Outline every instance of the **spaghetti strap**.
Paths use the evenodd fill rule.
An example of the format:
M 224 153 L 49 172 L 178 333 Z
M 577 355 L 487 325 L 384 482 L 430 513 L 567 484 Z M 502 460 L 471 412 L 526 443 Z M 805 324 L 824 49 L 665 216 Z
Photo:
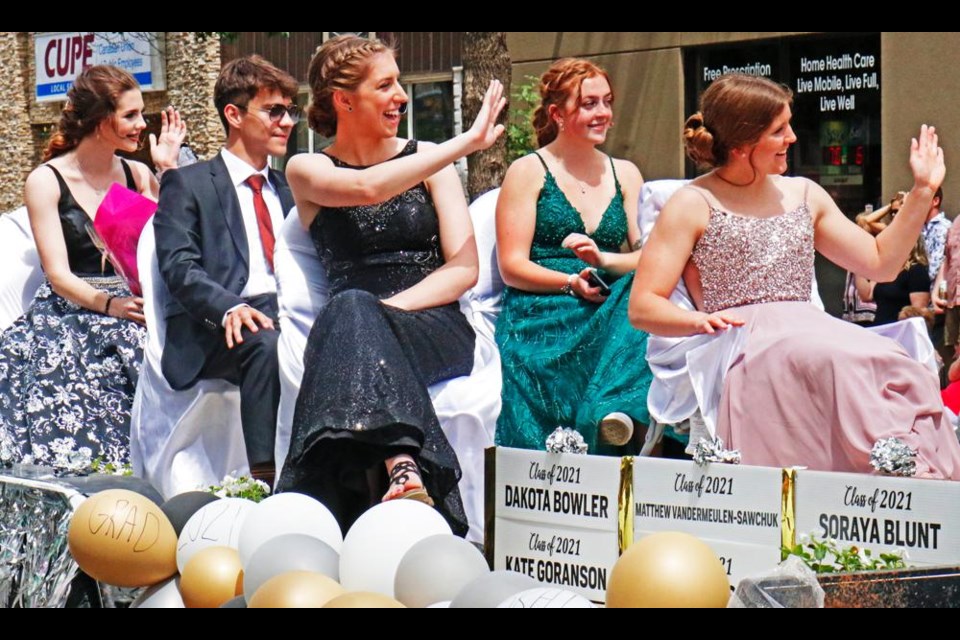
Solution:
M 709 210 L 719 210 L 720 208 L 711 202 L 710 198 L 708 198 L 705 191 L 698 187 L 690 185 L 686 185 L 681 189 L 688 189 L 693 191 L 702 197 L 708 206 Z
M 120 160 L 126 179 L 126 187 L 132 191 L 139 191 L 138 186 L 135 179 L 131 169 L 127 161 L 122 158 Z
M 46 164 L 45 166 L 51 169 L 54 173 L 57 180 L 59 184 L 61 196 L 62 197 L 64 193 L 70 193 L 69 188 L 66 183 L 61 173 L 51 164 Z
M 608 155 L 608 158 L 610 162 L 611 168 L 616 185 L 618 189 L 620 189 L 620 185 L 617 173 L 615 167 L 614 159 Z
M 550 174 L 550 172 L 549 168 L 547 164 L 543 158 L 538 152 L 534 151 L 533 153 L 540 161 L 544 168 L 546 172 L 546 173 Z

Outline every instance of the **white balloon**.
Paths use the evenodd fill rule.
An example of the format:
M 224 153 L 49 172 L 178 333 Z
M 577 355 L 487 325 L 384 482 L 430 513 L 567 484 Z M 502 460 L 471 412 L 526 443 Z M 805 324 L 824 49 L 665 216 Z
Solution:
M 259 546 L 250 559 L 244 566 L 243 583 L 245 597 L 248 602 L 260 586 L 268 580 L 280 574 L 292 571 L 306 571 L 323 574 L 339 582 L 339 555 L 326 542 L 305 534 L 285 534 L 273 538 Z
M 430 609 L 435 608 L 450 608 L 451 601 L 442 601 L 427 606 L 426 608 Z
M 177 575 L 148 588 L 135 599 L 129 608 L 186 608 L 179 590 L 180 577 Z
M 545 608 L 596 608 L 594 604 L 585 598 L 573 592 L 562 589 L 549 587 L 545 588 L 540 587 L 523 591 L 508 598 L 498 605 L 498 608 L 530 608 L 534 609 Z
M 534 579 L 525 574 L 509 571 L 499 570 L 485 574 L 474 580 L 460 591 L 451 603 L 450 608 L 494 608 L 512 595 L 541 586 Z
M 430 536 L 440 534 L 451 534 L 451 529 L 443 517 L 434 509 L 414 500 L 397 499 L 376 505 L 360 516 L 347 533 L 340 552 L 340 574 L 342 586 L 348 591 L 370 591 L 394 597 L 394 581 L 399 563 L 410 548 L 419 541 Z
M 482 554 L 474 545 L 455 535 L 437 535 L 419 540 L 403 557 L 396 572 L 394 587 L 396 600 L 411 608 L 423 608 L 438 602 L 452 600 L 464 587 L 475 579 L 490 572 L 488 565 Z
M 312 497 L 299 493 L 289 492 L 270 496 L 251 509 L 240 531 L 238 546 L 241 562 L 245 569 L 253 554 L 262 544 L 279 535 L 298 533 L 303 534 L 319 539 L 331 547 L 338 554 L 343 541 L 341 529 L 335 518 L 326 506 Z
M 246 516 L 255 503 L 249 500 L 238 498 L 225 498 L 213 502 L 204 506 L 191 516 L 178 538 L 177 555 L 177 566 L 181 574 L 187 562 L 197 551 L 214 546 L 226 546 L 237 550 L 239 534 Z

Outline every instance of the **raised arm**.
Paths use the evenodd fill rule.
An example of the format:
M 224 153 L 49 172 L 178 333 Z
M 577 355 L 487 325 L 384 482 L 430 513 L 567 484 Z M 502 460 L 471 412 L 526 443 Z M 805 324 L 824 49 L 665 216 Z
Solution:
M 908 194 L 903 205 L 891 224 L 875 238 L 846 218 L 826 192 L 818 185 L 811 183 L 809 201 L 814 213 L 816 248 L 828 259 L 847 270 L 874 281 L 891 282 L 901 270 L 922 229 L 934 195 L 945 175 L 944 159 L 934 127 L 923 125 L 919 137 L 911 141 L 910 164 L 914 179 L 914 186 Z
M 473 228 L 459 176 L 454 167 L 450 165 L 428 179 L 427 184 L 438 215 L 441 248 L 445 260 L 445 264 L 411 287 L 382 302 L 386 304 L 408 310 L 417 310 L 444 305 L 455 301 L 477 282 L 479 271 L 478 255 Z
M 676 287 L 691 257 L 695 244 L 705 229 L 709 219 L 709 210 L 704 200 L 692 190 L 682 188 L 665 205 L 641 254 L 631 293 L 629 315 L 632 325 L 653 334 L 664 336 L 684 336 L 702 333 L 710 333 L 743 323 L 735 314 L 724 311 L 709 314 L 681 309 L 668 299 Z
M 170 106 L 161 111 L 161 129 L 159 137 L 153 134 L 149 134 L 149 143 L 152 162 L 158 171 L 157 175 L 161 176 L 165 171 L 178 168 L 180 149 L 186 137 L 187 131 L 186 124 L 174 107 Z
M 492 145 L 503 132 L 504 127 L 496 121 L 505 104 L 502 85 L 494 79 L 487 90 L 481 109 L 471 129 L 439 145 L 422 145 L 418 153 L 360 170 L 339 168 L 321 154 L 302 154 L 291 159 L 286 174 L 297 202 L 302 224 L 308 228 L 320 206 L 339 207 L 367 205 L 382 202 L 422 182 L 456 160 L 478 150 L 485 149 Z

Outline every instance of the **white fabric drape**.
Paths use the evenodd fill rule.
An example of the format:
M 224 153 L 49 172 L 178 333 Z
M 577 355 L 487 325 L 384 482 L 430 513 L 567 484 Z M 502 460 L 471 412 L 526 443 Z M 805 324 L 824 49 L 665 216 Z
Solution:
M 238 387 L 223 380 L 203 380 L 187 390 L 175 391 L 169 385 L 161 372 L 161 358 L 166 332 L 166 324 L 163 312 L 169 293 L 159 274 L 152 218 L 144 228 L 138 247 L 138 268 L 142 286 L 148 335 L 141 372 L 132 410 L 131 435 L 131 460 L 135 475 L 145 478 L 167 499 L 180 493 L 219 484 L 226 474 L 249 474 L 240 418 L 240 396 Z
M 0 216 L 0 332 L 8 327 L 26 311 L 44 278 L 25 206 Z

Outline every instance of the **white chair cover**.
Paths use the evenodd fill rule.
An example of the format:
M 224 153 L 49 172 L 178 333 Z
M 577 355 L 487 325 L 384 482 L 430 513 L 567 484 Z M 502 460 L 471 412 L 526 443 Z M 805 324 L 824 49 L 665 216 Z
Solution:
M 131 458 L 134 474 L 147 480 L 167 499 L 177 494 L 218 484 L 226 474 L 248 474 L 249 470 L 240 421 L 240 396 L 238 387 L 222 380 L 202 380 L 188 390 L 175 391 L 168 384 L 161 371 L 161 356 L 167 329 L 163 310 L 169 293 L 159 274 L 152 218 L 144 228 L 138 247 L 138 266 L 145 304 L 144 309 L 148 329 L 142 368 L 132 410 L 131 435 Z
M 44 278 L 25 206 L 21 206 L 16 210 L 0 216 L 0 332 L 8 327 L 26 311 Z
M 478 284 L 461 298 L 460 306 L 477 333 L 474 368 L 471 375 L 442 382 L 429 388 L 441 426 L 457 455 L 463 471 L 460 488 L 470 527 L 467 540 L 483 541 L 484 491 L 484 450 L 492 445 L 496 421 L 499 414 L 501 381 L 499 355 L 493 335 L 503 285 L 496 263 L 494 216 L 498 189 L 478 198 L 470 208 L 480 254 L 480 273 Z M 278 427 L 276 457 L 279 467 L 284 462 L 288 451 L 295 403 L 303 373 L 303 354 L 310 328 L 328 298 L 327 279 L 313 243 L 294 211 L 288 216 L 278 237 L 275 253 L 275 264 L 278 281 L 281 333 L 278 349 L 280 362 L 282 392 Z
M 716 434 L 716 418 L 720 403 L 725 375 L 742 350 L 744 333 L 737 330 L 712 336 L 707 335 L 673 338 L 651 335 L 648 340 L 647 359 L 654 376 L 648 397 L 648 409 L 657 421 L 669 424 L 677 424 L 688 419 L 700 410 L 706 431 L 712 436 Z M 913 358 L 937 372 L 934 350 L 922 319 L 912 319 L 868 329 L 897 341 Z M 690 181 L 686 180 L 661 180 L 644 183 L 638 207 L 638 223 L 644 244 L 648 238 L 658 215 L 673 193 Z M 694 306 L 681 278 L 669 299 L 681 308 L 692 310 Z M 812 282 L 811 303 L 820 310 L 824 309 L 814 276 Z M 701 433 L 691 434 L 691 443 L 696 441 Z

